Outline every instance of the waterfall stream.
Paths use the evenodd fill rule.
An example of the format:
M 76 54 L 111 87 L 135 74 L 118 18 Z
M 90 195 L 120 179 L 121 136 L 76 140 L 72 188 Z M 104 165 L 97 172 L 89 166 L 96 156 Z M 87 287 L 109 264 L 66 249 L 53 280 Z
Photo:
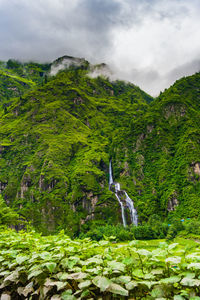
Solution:
M 112 170 L 112 164 L 110 159 L 109 166 L 109 188 L 113 183 Z
M 123 224 L 124 228 L 127 225 L 125 213 L 125 207 L 127 207 L 129 209 L 131 218 L 131 222 L 136 226 L 138 225 L 138 218 L 137 211 L 134 207 L 134 204 L 132 200 L 128 195 L 126 191 L 120 189 L 120 183 L 116 183 L 113 181 L 112 170 L 112 163 L 110 160 L 109 167 L 109 187 L 111 191 L 113 186 L 114 188 L 114 192 L 117 199 L 121 207 L 121 211 Z

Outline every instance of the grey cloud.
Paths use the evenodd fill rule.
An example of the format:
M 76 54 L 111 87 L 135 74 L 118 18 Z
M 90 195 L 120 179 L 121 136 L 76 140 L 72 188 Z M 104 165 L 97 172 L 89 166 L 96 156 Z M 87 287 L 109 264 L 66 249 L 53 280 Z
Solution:
M 198 30 L 200 23 L 199 15 L 200 11 L 200 0 L 80 0 L 0 0 L 0 59 L 5 60 L 12 58 L 27 60 L 35 59 L 41 61 L 53 60 L 60 56 L 67 55 L 86 58 L 93 63 L 107 62 L 116 72 L 116 77 L 132 81 L 151 94 L 157 94 L 179 77 L 199 70 L 198 57 L 200 50 Z
M 0 37 L 5 43 L 1 49 L 1 58 L 5 59 L 9 58 L 7 54 L 17 57 L 26 59 L 30 58 L 47 59 L 55 58 L 59 55 L 68 54 L 78 56 L 88 56 L 91 60 L 97 52 L 97 56 L 101 56 L 104 52 L 111 44 L 110 30 L 115 23 L 120 10 L 120 5 L 117 1 L 95 0 L 83 0 L 75 1 L 77 5 L 71 5 L 69 1 L 56 1 L 57 5 L 51 5 L 52 1 L 43 1 L 36 0 L 34 1 L 12 0 L 8 2 L 3 0 L 0 3 Z
M 167 78 L 171 81 L 173 82 L 174 81 L 178 78 L 180 78 L 184 76 L 188 76 L 194 74 L 196 72 L 200 72 L 200 54 L 199 57 L 180 66 L 176 67 L 171 71 L 167 74 Z

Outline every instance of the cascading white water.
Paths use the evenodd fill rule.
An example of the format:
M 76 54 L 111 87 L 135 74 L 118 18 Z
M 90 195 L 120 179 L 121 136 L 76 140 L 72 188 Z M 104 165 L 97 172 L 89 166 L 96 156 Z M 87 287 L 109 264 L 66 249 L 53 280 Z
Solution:
M 128 207 L 130 211 L 131 216 L 131 220 L 133 224 L 137 226 L 138 224 L 138 217 L 136 209 L 135 210 L 133 202 L 132 200 L 128 195 L 125 190 L 124 192 L 126 197 L 125 201 L 126 199 L 126 204 Z
M 132 223 L 136 226 L 138 225 L 138 217 L 136 209 L 134 208 L 134 204 L 132 200 L 128 195 L 127 192 L 120 189 L 120 183 L 115 183 L 113 182 L 112 169 L 112 164 L 110 159 L 109 168 L 109 187 L 111 190 L 111 185 L 114 185 L 115 189 L 115 195 L 121 207 L 122 219 L 124 228 L 127 225 L 125 215 L 123 200 L 122 202 L 118 193 L 120 192 L 125 195 L 125 199 L 126 205 L 128 208 L 130 212 L 131 218 Z
M 110 159 L 109 166 L 109 185 L 110 187 L 112 183 L 113 184 L 112 170 L 112 164 Z
M 124 228 L 127 224 L 126 223 L 125 213 L 124 210 L 124 206 L 117 193 L 116 191 L 115 195 L 121 207 L 121 211 L 123 224 Z
M 118 191 L 120 191 L 120 184 L 119 183 L 115 183 L 115 189 L 116 193 Z
M 113 179 L 112 172 L 112 164 L 110 159 L 109 168 L 109 188 L 111 188 L 111 186 L 113 183 L 115 187 L 115 195 L 121 207 L 121 211 L 123 224 L 124 228 L 126 226 L 126 222 L 124 208 L 122 201 L 121 201 L 119 196 L 118 196 L 117 192 L 120 191 L 120 184 L 118 183 L 114 184 Z

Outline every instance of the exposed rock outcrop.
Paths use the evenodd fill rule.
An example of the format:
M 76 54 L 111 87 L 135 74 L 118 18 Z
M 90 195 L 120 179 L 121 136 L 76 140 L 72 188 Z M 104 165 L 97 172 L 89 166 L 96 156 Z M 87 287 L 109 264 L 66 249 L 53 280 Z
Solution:
M 175 198 L 175 194 L 168 202 L 167 209 L 169 212 L 172 211 L 174 211 L 179 204 L 179 203 L 176 197 Z

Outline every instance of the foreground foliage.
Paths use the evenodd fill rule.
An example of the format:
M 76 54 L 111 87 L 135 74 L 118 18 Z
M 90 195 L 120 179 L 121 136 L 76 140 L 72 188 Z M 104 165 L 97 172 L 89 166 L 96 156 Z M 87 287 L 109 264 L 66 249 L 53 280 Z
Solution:
M 200 299 L 199 294 L 200 278 L 200 250 L 196 247 L 197 243 L 190 243 L 187 247 L 178 243 L 174 243 L 168 244 L 164 242 L 157 243 L 158 247 L 154 244 L 149 245 L 144 242 L 132 241 L 126 245 L 113 244 L 108 241 L 93 242 L 88 239 L 80 240 L 72 240 L 62 232 L 56 236 L 43 237 L 35 233 L 16 232 L 8 230 L 0 232 L 0 248 L 1 252 L 0 261 L 0 284 L 1 295 L 10 299 L 61 299 L 66 300 L 77 299 L 162 299 Z

